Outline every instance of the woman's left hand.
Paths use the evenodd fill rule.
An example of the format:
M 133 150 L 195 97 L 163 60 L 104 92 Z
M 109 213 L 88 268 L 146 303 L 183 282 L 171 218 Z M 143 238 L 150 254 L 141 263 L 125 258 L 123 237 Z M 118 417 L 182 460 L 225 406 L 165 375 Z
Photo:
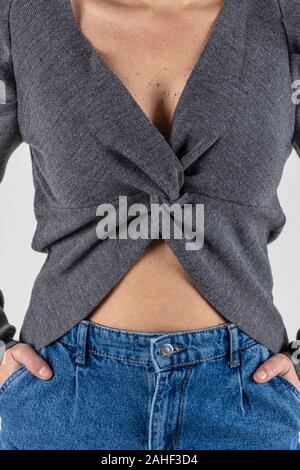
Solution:
M 258 383 L 264 383 L 270 381 L 274 376 L 280 375 L 293 385 L 300 391 L 300 381 L 299 379 L 292 361 L 289 357 L 281 353 L 277 353 L 272 356 L 258 367 L 253 376 L 254 380 Z

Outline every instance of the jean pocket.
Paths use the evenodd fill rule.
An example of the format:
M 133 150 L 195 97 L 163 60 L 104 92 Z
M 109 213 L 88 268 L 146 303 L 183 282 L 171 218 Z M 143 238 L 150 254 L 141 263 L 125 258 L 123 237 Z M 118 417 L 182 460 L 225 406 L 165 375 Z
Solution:
M 283 389 L 288 390 L 295 396 L 300 400 L 300 391 L 290 382 L 279 374 L 271 379 L 271 383 L 273 381 L 278 383 L 282 388 Z M 260 344 L 260 348 L 262 352 L 262 359 L 261 364 L 271 357 L 275 354 L 265 346 Z
M 290 392 L 294 394 L 299 401 L 300 401 L 300 392 L 293 384 L 283 377 L 279 375 L 277 375 L 271 380 L 274 380 L 281 384 L 281 386 L 282 386 L 290 390 Z
M 17 378 L 25 372 L 28 372 L 26 366 L 23 366 L 25 365 L 19 367 L 13 372 L 12 372 L 0 387 L 0 398 L 4 393 L 14 382 Z

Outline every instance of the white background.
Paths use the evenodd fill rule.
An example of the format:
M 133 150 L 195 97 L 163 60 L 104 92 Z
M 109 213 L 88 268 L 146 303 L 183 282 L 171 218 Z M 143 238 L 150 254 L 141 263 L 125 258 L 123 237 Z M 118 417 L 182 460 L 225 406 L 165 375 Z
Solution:
M 34 280 L 44 261 L 46 255 L 34 252 L 30 247 L 36 224 L 33 209 L 33 198 L 34 192 L 31 171 L 31 165 L 29 149 L 26 144 L 22 144 L 10 158 L 5 176 L 0 187 L 0 287 L 5 297 L 5 309 L 11 323 L 15 325 L 19 331 L 29 302 L 31 290 Z M 300 161 L 295 152 L 288 159 L 279 190 L 280 201 L 287 218 L 287 222 L 283 232 L 277 240 L 269 245 L 269 249 L 274 281 L 274 297 L 275 303 L 283 317 L 291 340 L 295 338 L 296 333 L 300 325 L 299 307 L 300 303 L 299 267 L 300 253 L 300 219 L 299 215 L 300 191 Z

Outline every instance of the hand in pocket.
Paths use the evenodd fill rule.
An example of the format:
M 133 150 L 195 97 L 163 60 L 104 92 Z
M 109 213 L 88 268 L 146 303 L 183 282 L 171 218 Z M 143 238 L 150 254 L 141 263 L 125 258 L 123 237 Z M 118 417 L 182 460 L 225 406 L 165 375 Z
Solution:
M 27 370 L 37 377 L 43 380 L 48 380 L 52 377 L 52 373 L 51 369 L 47 363 L 40 357 L 30 345 L 22 343 L 19 343 L 6 350 L 4 354 L 3 359 L 0 365 L 0 386 L 2 386 L 12 373 L 16 371 L 20 366 L 25 366 Z
M 258 383 L 262 383 L 270 381 L 274 377 L 279 375 L 289 382 L 300 392 L 300 381 L 296 372 L 296 370 L 291 359 L 284 354 L 278 353 L 273 355 L 258 367 L 253 376 L 254 380 Z

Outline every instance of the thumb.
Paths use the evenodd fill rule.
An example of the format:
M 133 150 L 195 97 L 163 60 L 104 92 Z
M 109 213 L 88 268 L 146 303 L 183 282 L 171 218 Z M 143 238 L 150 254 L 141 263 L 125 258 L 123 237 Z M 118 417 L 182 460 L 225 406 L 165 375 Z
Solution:
M 258 383 L 262 383 L 267 382 L 277 375 L 284 375 L 290 370 L 291 366 L 291 362 L 289 358 L 283 354 L 279 353 L 273 355 L 258 367 L 253 376 L 254 380 Z
M 47 363 L 38 355 L 32 347 L 26 344 L 21 344 L 16 346 L 11 349 L 11 354 L 14 360 L 20 364 L 25 366 L 28 370 L 30 372 L 37 377 L 44 380 L 48 380 L 52 377 L 52 373 L 51 369 Z

